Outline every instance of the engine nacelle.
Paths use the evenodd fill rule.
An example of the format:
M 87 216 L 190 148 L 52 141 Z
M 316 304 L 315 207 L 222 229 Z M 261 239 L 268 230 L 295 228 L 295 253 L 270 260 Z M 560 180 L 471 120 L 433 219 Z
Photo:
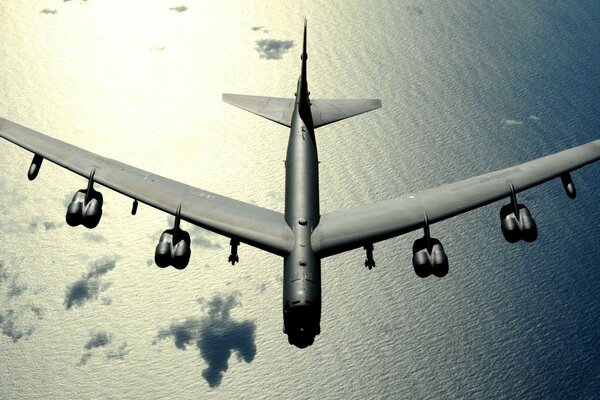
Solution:
M 189 233 L 180 228 L 165 230 L 161 235 L 155 251 L 155 264 L 161 268 L 164 268 L 171 265 L 177 269 L 183 269 L 188 265 L 191 254 L 191 239 Z
M 83 224 L 87 228 L 91 229 L 96 227 L 98 225 L 102 215 L 103 197 L 101 193 L 95 190 L 91 190 L 86 202 L 87 189 L 82 189 L 77 191 L 73 197 L 71 202 L 67 208 L 66 219 L 67 224 L 73 227 Z
M 518 213 L 518 217 L 514 210 L 514 206 L 511 203 L 501 208 L 500 216 L 502 233 L 506 241 L 510 243 L 515 243 L 521 240 L 528 242 L 532 242 L 536 240 L 538 235 L 537 225 L 532 217 L 530 212 L 527 207 L 522 204 L 517 204 Z
M 449 270 L 449 265 L 447 256 L 440 241 L 435 238 L 430 238 L 428 243 L 427 237 L 425 236 L 416 240 L 413 245 L 413 254 L 412 261 L 415 272 L 417 276 L 424 278 L 432 274 L 438 277 L 442 277 L 446 276 Z

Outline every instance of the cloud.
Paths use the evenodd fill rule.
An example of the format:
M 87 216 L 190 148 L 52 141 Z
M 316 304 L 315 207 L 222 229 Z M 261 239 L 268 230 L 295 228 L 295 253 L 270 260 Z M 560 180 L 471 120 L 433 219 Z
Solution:
M 186 350 L 188 346 L 193 344 L 196 339 L 197 333 L 202 330 L 203 324 L 201 319 L 191 318 L 186 318 L 183 322 L 177 323 L 172 323 L 168 329 L 159 331 L 158 336 L 159 339 L 164 339 L 173 336 L 175 347 L 181 350 Z
M 112 339 L 112 334 L 102 331 L 97 332 L 92 332 L 90 338 L 86 344 L 84 345 L 84 349 L 89 350 L 96 348 L 103 347 L 111 343 Z
M 182 5 L 183 6 L 172 7 L 168 9 L 174 11 L 175 11 L 179 13 L 186 11 L 188 9 L 187 7 Z
M 523 121 L 519 120 L 511 119 L 506 119 L 502 122 L 506 125 L 511 126 L 518 126 L 523 124 Z
M 9 274 L 8 276 L 8 272 L 5 266 L 4 267 L 4 262 L 0 260 L 0 284 L 4 281 L 8 280 Z
M 215 237 L 215 234 L 205 229 L 192 225 L 190 228 L 190 235 L 192 240 L 192 244 L 203 248 L 207 248 L 218 249 L 222 248 L 220 243 L 211 239 Z
M 38 321 L 43 319 L 44 309 L 27 302 L 28 301 L 23 299 L 23 295 L 28 288 L 26 284 L 21 283 L 17 275 L 10 273 L 2 260 L 0 260 L 0 301 L 0 333 L 5 336 L 9 337 L 14 343 L 23 338 L 29 337 L 33 333 L 36 328 L 36 324 L 31 323 L 32 318 L 26 314 L 32 313 Z
M 248 320 L 240 322 L 231 319 L 231 310 L 240 305 L 237 294 L 231 294 L 226 296 L 216 295 L 209 301 L 199 300 L 207 314 L 200 318 L 189 317 L 180 322 L 175 322 L 167 329 L 162 330 L 157 334 L 158 339 L 173 338 L 174 343 L 177 348 L 183 350 L 195 345 L 201 356 L 208 365 L 202 372 L 202 376 L 212 388 L 217 387 L 221 384 L 224 374 L 228 369 L 228 363 L 232 354 L 236 352 L 238 360 L 242 360 L 248 363 L 252 362 L 256 354 L 255 336 L 256 326 L 254 322 Z
M 27 285 L 25 284 L 18 283 L 15 278 L 13 278 L 9 287 L 9 289 L 7 293 L 9 297 L 17 297 L 21 295 L 27 289 Z
M 82 355 L 78 364 L 79 366 L 83 366 L 89 361 L 92 356 L 92 350 L 97 348 L 104 347 L 111 343 L 112 339 L 112 334 L 102 331 L 96 332 L 91 332 L 91 336 L 89 340 L 84 344 L 83 348 L 87 351 Z
M 419 16 L 423 15 L 423 9 L 417 6 L 408 6 L 407 9 L 410 15 L 414 15 Z
M 260 31 L 263 33 L 269 33 L 269 30 L 262 26 L 252 26 L 250 29 L 255 32 Z
M 42 308 L 41 307 L 30 304 L 29 307 L 30 311 L 35 315 L 36 315 L 39 320 L 43 319 L 45 312 L 46 311 Z
M 108 348 L 106 352 L 106 358 L 109 360 L 123 360 L 129 352 L 127 341 L 123 341 L 117 348 L 109 348 L 113 342 L 113 336 L 111 333 L 103 331 L 97 331 L 95 332 L 91 332 L 89 340 L 85 343 L 83 347 L 86 351 L 82 355 L 77 365 L 80 366 L 86 365 L 93 355 L 93 350 L 101 348 Z
M 266 283 L 264 282 L 258 285 L 258 289 L 259 293 L 263 293 L 268 289 L 269 285 Z
M 110 285 L 110 283 L 105 283 L 101 281 L 101 277 L 116 267 L 116 259 L 103 258 L 90 264 L 89 272 L 80 279 L 72 284 L 67 289 L 64 303 L 66 309 L 70 309 L 74 306 L 83 306 L 87 301 L 97 299 L 100 293 L 106 290 Z
M 7 185 L 6 179 L 4 177 L 0 177 L 0 191 L 2 194 L 2 201 L 0 201 L 0 209 L 16 208 L 25 200 L 25 196 L 22 194 L 22 190 L 17 186 L 11 185 Z M 14 224 L 14 221 L 11 221 L 11 224 L 5 224 L 10 226 L 4 226 L 0 227 L 3 231 L 10 232 L 15 231 L 10 225 Z M 0 216 L 5 216 L 0 214 Z
M 106 355 L 107 359 L 114 359 L 123 360 L 125 357 L 129 352 L 128 345 L 126 341 L 123 341 L 119 347 L 115 350 L 108 351 Z
M 80 366 L 86 365 L 89 360 L 92 356 L 92 353 L 88 351 L 89 352 L 85 352 L 81 357 L 80 360 L 77 365 Z
M 33 233 L 39 229 L 43 228 L 45 231 L 52 230 L 56 229 L 62 226 L 62 224 L 53 222 L 52 221 L 40 222 L 39 218 L 33 218 L 29 224 L 29 231 Z
M 2 334 L 12 339 L 15 343 L 21 339 L 30 336 L 34 330 L 34 326 L 29 326 L 23 327 L 19 322 L 19 314 L 12 308 L 5 311 L 0 311 L 0 329 Z
M 260 58 L 271 59 L 281 59 L 285 53 L 291 49 L 294 45 L 294 41 L 290 40 L 260 39 L 262 40 L 255 41 L 256 45 L 255 50 L 260 54 Z
M 83 235 L 84 239 L 88 240 L 89 241 L 98 243 L 107 241 L 106 240 L 105 237 L 99 234 L 94 233 L 90 232 L 84 232 Z
M 52 230 L 57 228 L 63 224 L 57 224 L 53 222 L 44 222 L 43 225 L 45 230 Z

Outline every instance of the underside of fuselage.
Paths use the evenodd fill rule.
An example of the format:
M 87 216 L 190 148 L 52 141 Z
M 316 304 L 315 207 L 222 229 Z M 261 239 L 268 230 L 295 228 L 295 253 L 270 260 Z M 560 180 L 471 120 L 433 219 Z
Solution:
M 290 128 L 289 138 L 285 163 L 285 205 L 284 218 L 294 235 L 294 244 L 284 256 L 283 283 L 283 309 L 284 331 L 288 336 L 289 343 L 301 348 L 305 348 L 313 343 L 316 335 L 320 334 L 321 296 L 321 263 L 320 256 L 314 252 L 311 243 L 312 232 L 318 227 L 320 219 L 319 196 L 318 158 L 315 132 L 316 128 L 381 107 L 380 100 L 310 100 L 307 79 L 306 22 L 305 21 L 301 59 L 302 63 L 294 99 L 228 94 L 223 95 L 224 101 Z
M 310 238 L 312 232 L 318 224 L 320 215 L 319 206 L 318 161 L 306 74 L 306 23 L 304 29 L 303 51 L 301 56 L 302 67 L 296 92 L 295 105 L 291 123 L 286 162 L 285 219 L 295 235 L 295 242 L 293 250 L 284 260 L 283 303 L 284 332 L 288 335 L 289 343 L 301 348 L 311 345 L 320 331 L 321 293 L 321 282 L 320 259 L 312 250 Z

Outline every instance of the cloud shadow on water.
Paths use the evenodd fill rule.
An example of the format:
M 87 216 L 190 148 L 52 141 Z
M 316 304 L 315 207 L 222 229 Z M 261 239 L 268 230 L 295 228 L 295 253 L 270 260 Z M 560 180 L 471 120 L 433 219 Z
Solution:
M 35 331 L 37 324 L 32 321 L 32 317 L 38 320 L 42 320 L 44 316 L 44 309 L 31 303 L 31 296 L 23 296 L 29 287 L 20 281 L 18 275 L 11 273 L 5 265 L 4 261 L 0 259 L 0 334 L 9 338 L 15 343 L 22 339 L 27 338 Z
M 79 366 L 83 366 L 89 361 L 92 356 L 92 350 L 96 348 L 104 347 L 108 345 L 112 342 L 112 334 L 102 331 L 92 332 L 89 340 L 85 344 L 83 349 L 88 350 L 82 355 L 78 364 Z
M 189 346 L 195 345 L 201 356 L 208 365 L 202 372 L 202 376 L 212 388 L 220 386 L 225 373 L 228 369 L 231 354 L 236 353 L 238 361 L 252 362 L 256 354 L 255 334 L 256 330 L 256 323 L 248 320 L 239 322 L 232 319 L 230 311 L 240 304 L 236 294 L 225 295 L 216 295 L 209 301 L 200 300 L 203 310 L 207 310 L 207 315 L 199 318 L 190 317 L 180 322 L 175 322 L 167 329 L 162 330 L 157 334 L 158 339 L 172 338 L 176 347 L 184 351 Z
M 74 306 L 82 306 L 88 301 L 97 299 L 100 293 L 107 289 L 111 285 L 108 283 L 102 282 L 101 277 L 116 267 L 116 258 L 111 259 L 107 258 L 103 258 L 91 263 L 87 274 L 80 279 L 69 286 L 66 291 L 64 304 L 66 309 L 70 309 Z

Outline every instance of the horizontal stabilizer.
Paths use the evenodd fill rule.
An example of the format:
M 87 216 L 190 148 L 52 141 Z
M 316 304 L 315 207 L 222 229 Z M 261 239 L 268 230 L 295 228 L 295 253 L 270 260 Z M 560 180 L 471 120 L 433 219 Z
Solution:
M 227 103 L 256 114 L 272 121 L 276 122 L 285 126 L 290 127 L 295 101 L 294 99 L 245 95 L 231 94 L 222 94 L 222 100 Z
M 316 128 L 344 119 L 370 111 L 381 107 L 381 100 L 375 99 L 349 100 L 332 100 L 319 99 L 315 100 L 311 100 L 311 108 L 314 126 Z

